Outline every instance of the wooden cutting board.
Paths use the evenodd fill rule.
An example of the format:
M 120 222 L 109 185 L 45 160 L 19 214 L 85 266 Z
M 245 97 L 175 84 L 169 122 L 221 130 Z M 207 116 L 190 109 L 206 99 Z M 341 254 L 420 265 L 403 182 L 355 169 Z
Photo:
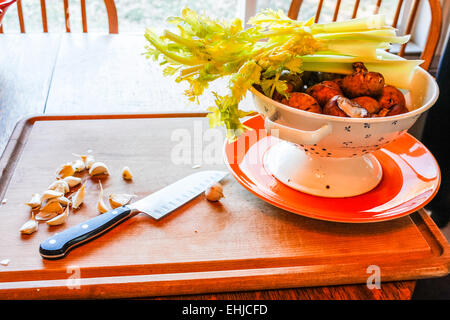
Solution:
M 23 203 L 29 200 L 32 193 L 44 191 L 55 178 L 55 170 L 61 164 L 75 159 L 72 153 L 81 154 L 91 150 L 96 159 L 108 165 L 112 174 L 101 181 L 106 195 L 115 192 L 132 193 L 141 198 L 197 170 L 216 169 L 226 170 L 222 153 L 224 134 L 223 129 L 209 129 L 203 114 L 174 114 L 158 115 L 121 115 L 35 116 L 19 122 L 1 159 L 0 198 L 6 201 L 0 208 L 0 260 L 9 259 L 8 265 L 0 265 L 0 299 L 116 298 L 157 296 L 360 283 L 364 283 L 379 270 L 382 281 L 415 279 L 447 275 L 449 271 L 449 244 L 424 210 L 396 220 L 369 224 L 348 224 L 320 221 L 283 211 L 250 194 L 230 175 L 224 181 L 224 198 L 218 203 L 209 202 L 202 195 L 158 222 L 143 214 L 133 217 L 99 238 L 73 250 L 64 260 L 43 260 L 38 252 L 39 244 L 53 234 L 97 215 L 96 206 L 99 190 L 97 181 L 87 177 L 87 191 L 85 202 L 80 210 L 72 213 L 65 225 L 53 227 L 41 223 L 37 232 L 30 235 L 20 235 L 19 228 L 30 216 L 30 210 Z M 133 182 L 125 182 L 121 176 L 122 166 L 129 166 L 135 175 Z

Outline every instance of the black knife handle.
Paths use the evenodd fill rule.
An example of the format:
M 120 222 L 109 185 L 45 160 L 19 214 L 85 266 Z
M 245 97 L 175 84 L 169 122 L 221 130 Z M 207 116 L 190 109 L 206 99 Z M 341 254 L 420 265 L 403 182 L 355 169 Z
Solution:
M 91 240 L 101 235 L 127 219 L 131 216 L 131 210 L 128 206 L 123 206 L 99 215 L 85 222 L 79 224 L 53 236 L 41 243 L 39 250 L 42 257 L 48 259 L 57 259 L 62 258 L 73 248 Z

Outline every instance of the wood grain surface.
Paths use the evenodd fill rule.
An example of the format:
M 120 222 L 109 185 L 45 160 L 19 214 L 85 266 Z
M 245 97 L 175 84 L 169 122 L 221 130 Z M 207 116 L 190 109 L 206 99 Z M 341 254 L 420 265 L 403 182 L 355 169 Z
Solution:
M 410 282 L 389 284 L 377 291 L 369 290 L 365 285 L 334 287 L 339 284 L 364 283 L 368 276 L 367 267 L 374 264 L 380 267 L 382 281 L 386 282 L 444 275 L 448 272 L 448 244 L 428 217 L 424 214 L 373 224 L 341 224 L 310 219 L 275 208 L 250 194 L 231 177 L 226 179 L 224 185 L 225 198 L 219 203 L 210 203 L 200 196 L 160 221 L 155 221 L 142 214 L 130 219 L 101 237 L 75 250 L 62 260 L 45 261 L 38 254 L 39 243 L 54 233 L 98 215 L 95 207 L 99 191 L 97 181 L 86 177 L 87 191 L 85 203 L 80 210 L 73 212 L 67 225 L 52 228 L 41 223 L 39 231 L 29 236 L 20 235 L 19 228 L 31 216 L 24 203 L 32 193 L 43 191 L 54 179 L 54 173 L 59 164 L 72 160 L 72 153 L 83 153 L 91 149 L 97 159 L 108 164 L 112 175 L 101 181 L 106 193 L 121 192 L 135 194 L 139 197 L 149 194 L 195 171 L 193 164 L 201 164 L 201 169 L 225 169 L 221 156 L 216 158 L 211 145 L 216 137 L 220 154 L 224 137 L 222 130 L 209 130 L 205 118 L 96 119 L 86 116 L 88 120 L 66 117 L 42 118 L 29 127 L 17 165 L 10 173 L 11 177 L 4 196 L 9 201 L 0 208 L 0 231 L 4 239 L 0 246 L 1 258 L 12 260 L 0 273 L 0 296 L 11 298 L 107 298 L 165 296 L 233 291 L 264 290 L 256 293 L 236 293 L 212 296 L 208 298 L 268 298 L 283 297 L 338 299 L 368 298 L 373 299 L 408 298 L 413 286 Z M 81 287 L 74 291 L 67 286 L 68 270 L 74 266 L 80 270 Z M 125 164 L 133 169 L 136 177 L 133 183 L 127 183 L 120 177 L 120 170 Z M 326 285 L 333 287 L 289 291 L 265 291 L 271 289 Z M 179 157 L 181 148 L 189 151 L 182 162 Z M 206 295 L 188 297 L 205 299 Z

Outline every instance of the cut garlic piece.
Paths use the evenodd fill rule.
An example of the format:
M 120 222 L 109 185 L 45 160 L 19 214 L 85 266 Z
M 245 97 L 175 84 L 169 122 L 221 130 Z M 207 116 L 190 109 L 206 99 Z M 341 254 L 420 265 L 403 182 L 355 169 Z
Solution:
M 95 162 L 95 160 L 93 156 L 91 155 L 87 155 L 85 158 L 85 160 L 83 160 L 87 169 L 90 169 Z
M 65 177 L 63 180 L 67 182 L 70 188 L 74 187 L 76 186 L 82 182 L 82 179 L 77 177 L 72 176 L 68 176 L 69 177 Z
M 100 189 L 99 198 L 97 204 L 97 208 L 100 213 L 104 213 L 108 211 L 110 211 L 109 210 L 106 205 L 103 199 L 103 190 L 101 182 L 99 180 Z
M 63 213 L 54 217 L 46 222 L 47 224 L 52 226 L 59 225 L 65 223 L 69 215 L 69 206 L 67 206 Z
M 38 230 L 38 223 L 35 219 L 33 214 L 32 216 L 33 217 L 24 224 L 22 226 L 20 229 L 20 232 L 24 234 L 31 234 Z
M 78 209 L 83 202 L 84 201 L 85 193 L 85 189 L 86 181 L 80 188 L 72 197 L 72 208 L 77 209 Z
M 81 159 L 80 159 L 73 161 L 71 164 L 74 169 L 75 172 L 81 172 L 86 169 L 86 167 L 85 162 Z
M 67 163 L 59 167 L 56 174 L 58 178 L 62 179 L 68 176 L 73 176 L 73 175 L 75 172 L 75 170 L 71 163 Z
M 130 171 L 129 167 L 125 166 L 122 170 L 122 175 L 123 179 L 128 180 L 132 180 L 133 178 L 133 176 L 131 170 Z
M 54 190 L 60 192 L 64 194 L 70 191 L 70 188 L 68 182 L 63 179 L 53 182 L 48 188 L 48 190 Z
M 31 207 L 32 209 L 36 209 L 40 207 L 41 203 L 41 198 L 40 194 L 36 193 L 33 193 L 30 201 L 25 203 L 27 205 Z
M 212 201 L 217 201 L 224 197 L 223 192 L 223 188 L 221 184 L 220 183 L 216 183 L 207 187 L 205 191 L 205 196 L 207 200 Z
M 48 190 L 44 192 L 41 197 L 41 202 L 45 202 L 44 201 L 49 199 L 56 198 L 63 196 L 64 196 L 64 193 L 59 191 L 53 190 Z
M 109 174 L 108 168 L 104 163 L 100 162 L 94 162 L 89 170 L 89 174 L 92 176 L 99 175 L 105 175 Z
M 71 203 L 71 202 L 67 197 L 63 196 L 61 196 L 61 197 L 49 199 L 47 202 L 47 205 L 53 202 L 57 202 L 63 206 L 65 207 L 70 205 Z
M 64 209 L 59 201 L 55 199 L 55 200 L 52 199 L 48 201 L 41 208 L 39 214 L 35 217 L 38 217 L 44 219 L 48 219 L 48 216 L 52 215 L 52 214 L 56 215 L 62 213 Z
M 112 208 L 114 209 L 118 207 L 123 206 L 127 204 L 131 201 L 132 198 L 136 197 L 135 195 L 125 194 L 112 194 L 110 195 L 109 196 L 109 202 Z

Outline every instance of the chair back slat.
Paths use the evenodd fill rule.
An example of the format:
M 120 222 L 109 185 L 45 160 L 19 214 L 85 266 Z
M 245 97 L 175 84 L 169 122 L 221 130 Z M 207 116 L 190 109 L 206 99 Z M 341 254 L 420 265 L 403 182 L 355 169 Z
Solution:
M 405 34 L 409 34 L 411 33 L 414 22 L 417 12 L 419 6 L 420 0 L 414 0 L 413 4 L 407 23 L 405 31 Z M 401 47 L 398 55 L 402 57 L 404 56 L 407 43 L 406 43 L 401 46 Z
M 298 17 L 303 0 L 292 0 L 288 11 L 288 16 L 292 19 L 296 20 Z
M 355 2 L 352 14 L 352 19 L 356 18 L 360 2 L 360 0 L 355 0 Z
M 63 2 L 64 6 L 64 14 L 65 24 L 66 32 L 70 32 L 70 17 L 69 6 L 69 2 L 68 0 L 64 0 Z
M 337 0 L 336 3 L 335 10 L 334 12 L 332 21 L 334 22 L 337 21 L 338 16 L 341 3 L 341 0 Z
M 319 0 L 319 1 L 315 17 L 315 22 L 316 24 L 319 20 L 321 11 L 323 4 L 323 0 Z
M 86 0 L 80 0 L 81 11 L 82 23 L 82 29 L 84 33 L 87 33 L 87 23 L 86 6 Z
M 21 0 L 18 0 L 17 3 L 18 18 L 19 18 L 20 31 L 21 33 L 25 33 L 25 26 L 23 14 L 22 4 Z
M 378 14 L 379 12 L 380 6 L 381 8 L 382 0 L 377 0 L 377 2 L 374 9 L 374 14 Z
M 117 34 L 119 32 L 117 12 L 114 0 L 104 0 L 108 18 L 109 29 L 109 33 L 113 34 Z
M 48 33 L 48 29 L 47 16 L 46 4 L 45 0 L 40 0 L 41 10 L 41 14 L 43 27 L 43 31 L 44 33 Z
M 398 0 L 397 8 L 396 9 L 393 20 L 392 27 L 397 28 L 397 26 L 401 10 L 402 10 L 403 2 L 403 0 Z

